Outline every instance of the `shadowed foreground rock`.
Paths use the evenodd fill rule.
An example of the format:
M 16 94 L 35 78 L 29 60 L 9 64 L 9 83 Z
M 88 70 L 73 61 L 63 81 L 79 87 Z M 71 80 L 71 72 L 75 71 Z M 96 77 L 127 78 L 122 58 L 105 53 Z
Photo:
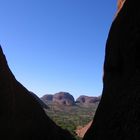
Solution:
M 36 101 L 39 99 L 35 97 L 25 88 L 17 81 L 11 72 L 8 66 L 4 55 L 2 51 L 2 48 L 0 46 L 0 137 L 6 140 L 74 140 L 74 138 L 66 131 L 57 126 L 50 118 L 46 116 L 44 111 L 41 106 L 40 102 Z
M 140 10 L 138 0 L 126 0 L 126 1 L 112 24 L 108 38 L 106 46 L 106 51 L 104 67 L 104 84 L 102 96 L 101 100 L 95 115 L 94 120 L 92 125 L 85 135 L 84 140 L 140 140 Z

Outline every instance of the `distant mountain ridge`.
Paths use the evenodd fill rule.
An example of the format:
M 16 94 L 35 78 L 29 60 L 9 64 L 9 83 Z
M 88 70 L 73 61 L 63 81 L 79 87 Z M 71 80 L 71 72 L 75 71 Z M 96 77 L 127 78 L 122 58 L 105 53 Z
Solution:
M 76 99 L 74 99 L 74 98 L 70 93 L 66 92 L 57 92 L 59 93 L 51 94 L 46 94 L 43 96 L 41 98 L 42 101 L 47 104 L 50 103 L 58 104 L 59 105 L 63 105 L 70 106 L 78 104 L 85 105 L 91 105 L 96 103 L 100 101 L 101 97 L 102 96 L 96 96 L 98 97 L 94 96 L 90 96 L 82 95 L 80 96 Z
M 94 116 L 96 110 L 101 98 L 101 96 L 96 97 L 92 96 L 80 95 L 76 100 L 70 93 L 66 92 L 62 92 L 62 91 L 55 94 L 47 94 L 40 98 L 49 108 L 48 109 L 44 109 L 46 113 L 55 123 L 61 127 L 61 128 L 66 129 L 72 134 L 79 139 L 83 137 L 86 131 L 89 127 L 89 122 L 91 122 Z

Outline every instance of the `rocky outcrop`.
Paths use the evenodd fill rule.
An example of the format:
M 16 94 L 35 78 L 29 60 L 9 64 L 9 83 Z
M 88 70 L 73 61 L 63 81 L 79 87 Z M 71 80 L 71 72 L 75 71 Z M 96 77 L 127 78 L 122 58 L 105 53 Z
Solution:
M 60 105 L 65 105 L 70 106 L 75 104 L 75 102 L 74 98 L 70 93 L 66 92 L 61 92 L 54 94 L 53 98 L 53 102 Z
M 83 105 L 88 105 L 96 103 L 100 101 L 100 97 L 92 97 L 83 95 L 81 96 L 76 99 L 76 103 L 79 103 Z
M 59 127 L 48 117 L 46 115 L 40 104 L 32 94 L 23 86 L 17 81 L 7 65 L 6 59 L 2 51 L 2 49 L 0 46 L 0 137 L 6 140 L 11 140 L 9 139 L 18 140 L 74 140 L 70 133 L 65 130 L 64 130 Z
M 59 105 L 70 106 L 75 105 L 75 101 L 73 96 L 69 93 L 67 92 L 59 92 L 53 95 L 49 94 L 47 94 L 42 97 L 41 98 L 41 99 L 44 103 L 49 104 L 50 103 Z
M 76 102 L 73 96 L 69 93 L 65 92 L 59 92 L 53 95 L 51 94 L 47 94 L 42 97 L 41 98 L 42 101 L 47 104 L 51 103 L 52 104 L 65 105 L 70 106 L 78 104 L 87 106 L 90 105 L 97 103 L 99 103 L 101 98 L 101 96 L 95 97 L 83 95 L 79 96 L 76 100 Z
M 138 0 L 126 0 L 122 8 L 113 22 L 111 27 L 107 41 L 106 48 L 105 56 L 104 69 L 103 88 L 102 97 L 95 115 L 93 123 L 90 128 L 84 136 L 84 140 L 133 140 L 140 140 L 140 10 Z

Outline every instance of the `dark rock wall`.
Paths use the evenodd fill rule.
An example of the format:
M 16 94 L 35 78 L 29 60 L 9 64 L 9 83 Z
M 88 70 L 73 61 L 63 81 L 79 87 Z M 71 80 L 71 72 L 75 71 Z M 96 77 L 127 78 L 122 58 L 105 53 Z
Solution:
M 113 22 L 111 27 L 107 41 L 106 48 L 106 52 L 104 66 L 104 77 L 103 81 L 104 83 L 102 97 L 94 118 L 93 124 L 92 125 L 85 135 L 84 140 L 140 140 L 140 10 L 138 0 L 126 0 L 121 10 L 118 14 L 116 18 Z
M 49 109 L 49 108 L 45 102 L 42 102 L 44 101 L 40 99 L 37 95 L 30 91 L 31 92 L 29 92 L 36 101 L 36 102 L 40 103 L 41 107 L 44 109 Z
M 64 130 L 59 127 L 48 117 L 46 115 L 41 105 L 37 100 L 39 100 L 36 96 L 36 98 L 24 87 L 16 80 L 9 68 L 5 57 L 0 46 L 0 139 L 11 140 L 74 140 L 70 133 Z

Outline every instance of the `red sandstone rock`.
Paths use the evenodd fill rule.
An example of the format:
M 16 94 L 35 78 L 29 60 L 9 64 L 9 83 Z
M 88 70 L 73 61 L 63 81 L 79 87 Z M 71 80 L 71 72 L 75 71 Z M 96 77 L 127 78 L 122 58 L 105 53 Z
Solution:
M 78 127 L 75 132 L 76 133 L 78 137 L 83 138 L 85 134 L 90 127 L 92 123 L 92 121 L 90 122 L 86 125 L 83 127 Z

